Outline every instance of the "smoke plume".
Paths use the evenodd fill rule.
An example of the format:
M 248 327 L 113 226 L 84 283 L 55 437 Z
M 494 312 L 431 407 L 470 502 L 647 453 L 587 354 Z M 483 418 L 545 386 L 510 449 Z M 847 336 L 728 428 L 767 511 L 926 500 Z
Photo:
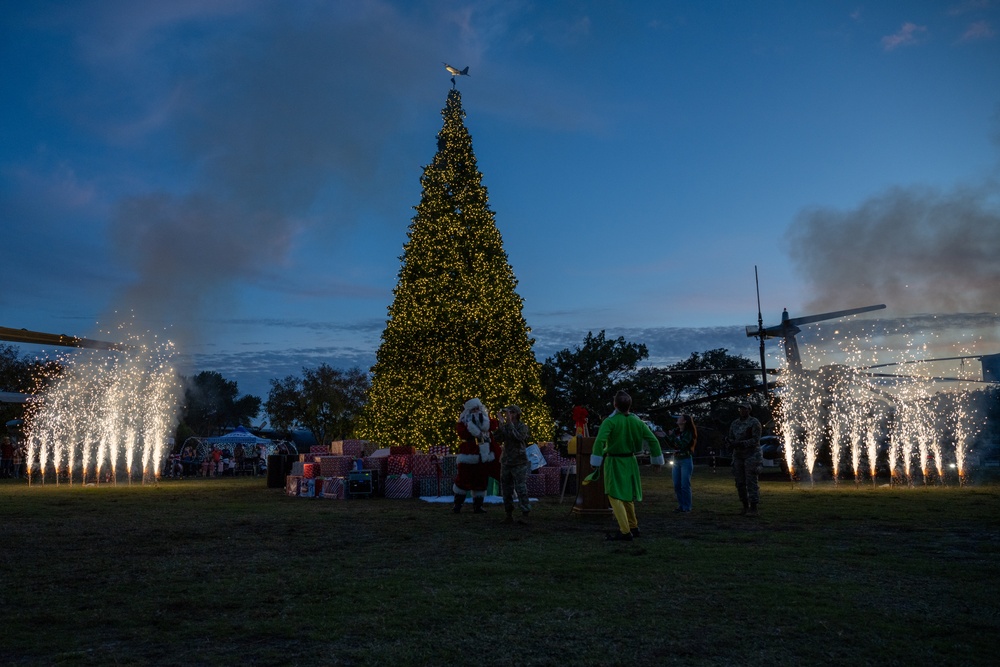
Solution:
M 119 256 L 131 269 L 134 280 L 117 304 L 146 318 L 172 322 L 182 337 L 209 310 L 223 317 L 238 285 L 292 292 L 310 277 L 287 270 L 297 245 L 328 241 L 357 220 L 357 212 L 383 206 L 408 212 L 408 202 L 386 201 L 384 193 L 402 190 L 387 183 L 416 182 L 413 158 L 401 160 L 394 153 L 407 150 L 410 137 L 402 136 L 417 99 L 433 108 L 441 99 L 443 74 L 427 66 L 438 61 L 433 39 L 387 5 L 373 3 L 351 10 L 277 6 L 265 15 L 243 14 L 227 39 L 201 44 L 167 76 L 161 87 L 174 91 L 159 113 L 163 120 L 159 131 L 175 136 L 176 160 L 191 166 L 186 183 L 148 184 L 118 201 L 109 230 Z M 168 35 L 147 49 L 169 48 L 184 26 L 171 24 L 149 33 Z M 436 74 L 437 86 L 427 86 L 427 77 Z
M 790 256 L 813 294 L 809 307 L 817 311 L 884 303 L 892 314 L 945 313 L 1000 313 L 1000 188 L 993 182 L 977 187 L 959 187 L 947 193 L 921 187 L 895 188 L 864 202 L 853 210 L 814 209 L 799 214 L 787 234 Z

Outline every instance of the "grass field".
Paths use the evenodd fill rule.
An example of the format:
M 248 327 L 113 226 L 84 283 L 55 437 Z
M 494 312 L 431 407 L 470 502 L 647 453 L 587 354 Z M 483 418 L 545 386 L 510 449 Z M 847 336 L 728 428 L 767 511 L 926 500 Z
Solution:
M 22 665 L 740 665 L 874 664 L 995 665 L 1000 619 L 1000 483 L 981 479 L 970 485 L 905 488 L 763 481 L 760 518 L 741 517 L 729 471 L 697 468 L 694 479 L 695 512 L 675 515 L 669 472 L 644 471 L 645 501 L 637 507 L 643 538 L 631 544 L 604 542 L 613 519 L 573 516 L 570 500 L 544 499 L 536 505 L 530 527 L 502 525 L 497 505 L 486 515 L 451 514 L 449 505 L 382 499 L 339 501 L 290 498 L 256 478 L 166 481 L 142 486 L 26 485 L 20 480 L 0 480 L 1 664 Z

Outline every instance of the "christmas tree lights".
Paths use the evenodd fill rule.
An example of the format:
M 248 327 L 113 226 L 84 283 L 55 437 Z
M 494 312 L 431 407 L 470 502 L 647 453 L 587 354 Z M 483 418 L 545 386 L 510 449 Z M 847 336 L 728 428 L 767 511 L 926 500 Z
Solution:
M 432 445 L 446 445 L 455 450 L 458 442 L 454 427 L 465 400 L 478 396 L 493 413 L 511 403 L 518 404 L 536 442 L 552 439 L 553 424 L 540 382 L 540 366 L 532 351 L 533 340 L 522 313 L 523 301 L 516 291 L 517 280 L 505 252 L 473 150 L 471 136 L 465 126 L 460 92 L 452 88 L 442 113 L 444 124 L 437 138 L 438 151 L 421 176 L 422 194 L 408 232 L 397 283 L 374 366 L 372 384 L 359 426 L 360 436 L 386 446 L 404 443 L 423 450 Z

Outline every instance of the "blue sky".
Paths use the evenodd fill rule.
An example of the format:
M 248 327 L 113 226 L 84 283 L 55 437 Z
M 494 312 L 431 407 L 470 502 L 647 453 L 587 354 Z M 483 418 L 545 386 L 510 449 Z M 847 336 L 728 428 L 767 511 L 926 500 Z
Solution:
M 663 364 L 716 346 L 751 355 L 757 350 L 742 328 L 757 321 L 753 266 L 758 265 L 765 324 L 776 323 L 784 306 L 795 316 L 883 302 L 886 328 L 915 314 L 949 315 L 928 336 L 934 351 L 1000 352 L 1000 4 L 992 0 L 944 2 L 537 2 L 180 0 L 168 3 L 134 1 L 4 2 L 0 11 L 0 219 L 2 223 L 2 326 L 81 335 L 113 330 L 121 318 L 176 341 L 180 371 L 215 370 L 239 382 L 241 391 L 266 396 L 269 379 L 299 373 L 304 365 L 369 366 L 374 360 L 424 166 L 432 159 L 450 80 L 441 61 L 471 69 L 459 80 L 470 133 L 541 360 L 599 330 L 649 345 L 651 361 Z

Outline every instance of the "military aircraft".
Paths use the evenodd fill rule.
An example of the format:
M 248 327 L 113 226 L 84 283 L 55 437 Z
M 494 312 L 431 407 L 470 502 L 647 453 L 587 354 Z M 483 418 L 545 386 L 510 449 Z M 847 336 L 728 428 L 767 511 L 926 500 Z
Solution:
M 460 76 L 469 76 L 468 72 L 469 68 L 468 66 L 461 70 L 446 63 L 443 63 L 446 69 L 452 76 L 451 81 L 454 87 L 456 82 L 455 77 Z
M 791 373 L 814 372 L 804 369 L 796 337 L 802 330 L 799 326 L 885 309 L 885 303 L 792 318 L 784 308 L 779 325 L 764 326 L 761 311 L 759 285 L 755 266 L 755 281 L 757 288 L 758 324 L 745 326 L 746 336 L 758 338 L 760 343 L 760 369 L 748 369 L 677 370 L 670 373 L 680 375 L 716 375 L 758 373 L 762 376 L 759 385 L 656 407 L 653 411 L 659 416 L 689 406 L 726 398 L 734 398 L 760 392 L 769 403 L 768 391 L 776 387 L 778 383 L 768 380 L 768 375 Z M 994 383 L 1000 381 L 1000 354 L 987 355 L 970 355 L 879 364 L 853 369 L 867 377 L 884 379 L 886 383 L 918 379 L 911 376 L 872 371 L 879 368 L 907 364 L 966 359 L 979 359 L 983 365 L 983 380 L 949 377 L 918 378 L 924 380 L 981 383 Z M 767 369 L 765 357 L 765 340 L 782 339 L 787 365 L 782 369 Z M 834 373 L 834 367 L 825 367 L 831 377 Z
M 836 311 L 814 315 L 795 318 L 790 317 L 787 309 L 783 309 L 782 317 L 780 324 L 764 328 L 761 321 L 757 326 L 749 325 L 745 328 L 747 337 L 758 337 L 762 340 L 777 338 L 783 339 L 786 359 L 791 370 L 801 370 L 802 366 L 801 358 L 795 335 L 802 331 L 797 325 L 808 324 L 887 308 L 885 304 L 880 304 Z

